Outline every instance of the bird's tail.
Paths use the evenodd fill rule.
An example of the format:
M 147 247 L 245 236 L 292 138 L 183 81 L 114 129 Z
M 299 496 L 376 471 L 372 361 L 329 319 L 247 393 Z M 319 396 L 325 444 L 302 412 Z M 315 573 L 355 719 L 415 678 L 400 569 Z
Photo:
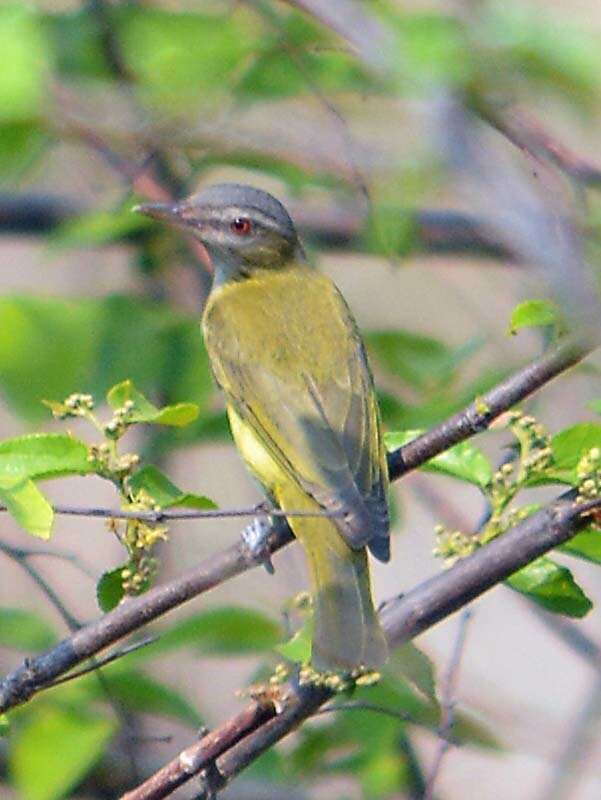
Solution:
M 306 554 L 312 581 L 314 624 L 312 651 L 312 665 L 319 670 L 351 671 L 359 667 L 378 669 L 386 660 L 388 653 L 386 640 L 373 605 L 367 553 L 365 549 L 353 550 L 345 542 L 330 518 L 292 517 L 290 523 Z M 285 506 L 301 510 L 319 510 L 317 505 L 311 498 L 299 494 Z

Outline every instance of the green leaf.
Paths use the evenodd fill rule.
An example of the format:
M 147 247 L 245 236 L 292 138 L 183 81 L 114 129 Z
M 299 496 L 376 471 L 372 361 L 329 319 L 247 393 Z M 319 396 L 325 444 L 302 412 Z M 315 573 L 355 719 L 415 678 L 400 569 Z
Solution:
M 200 495 L 184 492 L 176 486 L 154 465 L 146 465 L 132 475 L 129 481 L 129 487 L 135 493 L 143 491 L 152 497 L 161 508 L 182 507 L 187 507 L 199 509 L 212 509 L 217 508 L 216 504 L 208 498 Z
M 391 372 L 419 390 L 431 389 L 449 381 L 460 364 L 468 358 L 481 344 L 480 340 L 475 340 L 460 348 L 452 349 L 436 339 L 403 331 L 376 331 L 368 332 L 365 337 L 368 348 L 375 358 Z
M 277 645 L 275 649 L 285 658 L 292 662 L 301 664 L 310 662 L 312 651 L 313 623 L 313 619 L 310 614 L 305 620 L 300 629 L 287 641 Z
M 197 729 L 202 723 L 202 717 L 180 693 L 140 671 L 108 669 L 104 671 L 107 685 L 111 697 L 133 712 L 142 712 L 180 721 Z M 88 689 L 99 699 L 103 699 L 104 695 L 103 688 L 97 681 L 90 682 Z
M 182 403 L 184 402 L 164 407 L 159 410 L 153 422 L 157 424 L 181 427 L 187 425 L 196 420 L 199 415 L 199 407 L 193 403 Z
M 29 121 L 27 122 L 9 122 L 5 124 L 0 124 L 0 179 L 3 183 L 16 185 L 45 152 L 50 143 L 50 137 L 40 124 Z
M 158 408 L 151 403 L 143 394 L 136 389 L 132 381 L 128 379 L 112 387 L 107 394 L 107 401 L 113 409 L 121 408 L 127 402 L 133 403 L 131 414 L 131 418 L 137 421 L 152 421 L 158 412 Z
M 28 717 L 26 722 L 15 735 L 9 754 L 8 767 L 12 782 L 19 795 L 28 800 L 63 800 L 82 779 L 100 758 L 116 728 L 116 723 L 106 718 L 52 705 L 46 705 L 38 708 L 37 713 Z
M 553 463 L 548 472 L 551 477 L 572 484 L 577 482 L 575 470 L 580 459 L 592 448 L 601 448 L 601 425 L 593 423 L 580 423 L 564 430 L 555 435 L 552 439 L 551 444 L 553 455 Z
M 321 26 L 315 23 L 304 14 L 292 10 L 273 19 L 273 23 L 256 44 L 250 64 L 234 87 L 236 93 L 249 100 L 280 97 L 302 94 L 306 91 L 308 83 L 319 86 L 321 91 L 325 93 L 347 90 L 356 91 L 366 91 L 376 83 L 351 53 L 336 46 L 336 40 Z M 290 57 L 290 49 L 301 54 L 302 64 Z
M 10 729 L 10 724 L 8 718 L 5 714 L 0 714 L 0 738 L 4 738 L 8 736 Z
M 0 51 L 3 55 L 3 68 L 0 72 L 0 122 L 21 122 L 37 117 L 45 100 L 46 80 L 51 64 L 51 52 L 49 42 L 44 32 L 40 17 L 33 8 L 26 4 L 9 3 L 0 8 Z
M 8 477 L 0 477 L 0 503 L 6 506 L 7 510 L 18 523 L 22 527 L 30 534 L 43 539 L 49 539 L 54 517 L 53 509 L 39 489 L 31 480 Z
M 54 248 L 85 246 L 100 246 L 116 241 L 120 241 L 134 234 L 150 228 L 151 222 L 138 214 L 134 214 L 129 207 L 116 212 L 112 211 L 95 211 L 65 222 L 52 234 L 51 243 Z
M 282 634 L 281 627 L 272 619 L 258 611 L 233 606 L 215 608 L 199 613 L 181 621 L 163 634 L 158 642 L 145 648 L 141 655 L 163 653 L 184 647 L 192 646 L 200 653 L 207 655 L 243 655 L 267 651 L 273 648 L 281 639 Z
M 558 548 L 562 552 L 590 561 L 594 563 L 601 564 L 601 531 L 597 528 L 592 526 L 582 530 Z
M 147 400 L 145 396 L 137 390 L 131 380 L 126 380 L 111 388 L 107 395 L 107 400 L 113 409 L 121 407 L 128 401 L 134 404 L 128 418 L 135 422 L 142 422 L 174 426 L 184 426 L 195 420 L 200 412 L 198 406 L 192 403 L 180 403 L 159 409 Z
M 66 434 L 53 434 L 37 433 L 6 440 L 0 442 L 0 478 L 28 478 L 37 480 L 70 475 L 83 475 L 91 472 L 92 468 L 88 460 L 88 449 L 85 443 Z
M 166 113 L 179 110 L 187 111 L 202 101 L 203 108 L 208 108 L 211 102 L 225 101 L 237 71 L 243 67 L 255 44 L 253 32 L 256 26 L 256 18 L 242 7 L 237 8 L 235 14 L 214 10 L 208 13 L 178 13 L 156 8 L 139 6 L 123 8 L 117 17 L 120 44 L 135 75 L 141 96 Z
M 476 485 L 481 488 L 485 488 L 491 481 L 493 472 L 490 463 L 483 452 L 467 441 L 456 445 L 425 463 L 421 468 L 427 471 L 435 472 L 459 479 Z M 384 440 L 386 448 L 390 452 L 409 443 L 419 436 L 424 431 L 418 430 L 410 430 L 406 431 L 390 432 L 384 434 Z
M 110 571 L 105 572 L 98 581 L 96 588 L 96 595 L 98 604 L 101 610 L 106 613 L 118 606 L 124 596 L 122 572 L 128 565 L 124 564 Z
M 528 300 L 521 303 L 514 308 L 511 315 L 509 333 L 515 335 L 520 329 L 528 327 L 549 326 L 554 326 L 559 325 L 561 318 L 559 309 L 555 303 L 547 300 Z
M 570 571 L 566 568 L 557 564 L 547 557 L 541 557 L 524 567 L 507 579 L 506 583 L 515 590 L 527 596 L 549 611 L 579 618 L 585 616 L 592 607 L 592 603 L 575 581 Z
M 92 303 L 28 297 L 0 298 L 0 388 L 10 405 L 27 418 L 34 420 L 47 419 L 47 411 L 41 404 L 44 398 L 61 399 L 73 392 L 84 391 L 89 384 L 90 366 L 97 348 L 98 327 L 95 321 L 95 310 Z
M 51 626 L 40 616 L 34 612 L 16 608 L 0 608 L 0 646 L 28 652 L 47 649 L 56 643 L 57 637 Z
M 104 395 L 111 386 L 128 378 L 143 392 L 164 393 L 168 386 L 168 402 L 176 404 L 192 398 L 206 409 L 215 392 L 197 319 L 176 314 L 165 304 L 144 302 L 132 297 L 118 295 L 96 300 L 69 301 L 52 298 L 20 297 L 0 298 L 0 390 L 6 403 L 29 421 L 46 420 L 48 415 L 42 404 L 43 399 L 61 400 L 74 392 L 87 392 L 97 397 Z M 172 445 L 192 439 L 187 429 L 173 428 Z M 175 421 L 184 421 L 178 410 Z
M 386 672 L 390 672 L 397 676 L 401 676 L 428 698 L 436 701 L 436 687 L 434 667 L 430 659 L 410 641 L 397 648 L 391 653 L 389 661 L 386 666 Z

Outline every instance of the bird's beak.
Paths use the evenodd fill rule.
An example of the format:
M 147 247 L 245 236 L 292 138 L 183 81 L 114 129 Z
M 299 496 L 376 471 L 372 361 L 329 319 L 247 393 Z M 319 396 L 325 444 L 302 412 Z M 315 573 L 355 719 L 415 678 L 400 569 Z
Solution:
M 156 202 L 152 203 L 144 203 L 137 205 L 132 208 L 133 212 L 143 214 L 152 218 L 174 224 L 180 224 L 184 223 L 181 214 L 181 205 L 178 203 L 169 203 Z

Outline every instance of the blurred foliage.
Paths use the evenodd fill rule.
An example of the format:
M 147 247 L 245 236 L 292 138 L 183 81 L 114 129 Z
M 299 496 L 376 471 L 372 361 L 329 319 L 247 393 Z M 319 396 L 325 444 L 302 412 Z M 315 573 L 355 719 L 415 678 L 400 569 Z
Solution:
M 212 0 L 194 3 L 141 2 L 29 3 L 10 0 L 0 5 L 0 185 L 11 190 L 33 184 L 59 148 L 76 144 L 130 169 L 117 177 L 131 179 L 149 162 L 168 189 L 190 187 L 216 167 L 237 167 L 267 176 L 301 199 L 326 193 L 343 206 L 370 189 L 365 225 L 356 238 L 365 252 L 397 260 L 421 249 L 414 210 L 429 189 L 440 189 L 444 159 L 415 147 L 404 160 L 377 146 L 356 146 L 338 106 L 356 108 L 369 97 L 366 114 L 387 125 L 400 101 L 428 100 L 453 93 L 474 109 L 548 98 L 569 118 L 591 120 L 601 100 L 601 53 L 595 33 L 575 29 L 567 15 L 543 14 L 528 3 L 485 0 L 459 14 L 455 7 L 425 10 L 394 0 L 376 0 L 366 5 L 390 34 L 386 70 L 371 70 L 342 37 L 285 2 Z M 165 462 L 173 448 L 229 437 L 221 400 L 213 384 L 197 321 L 168 302 L 169 263 L 191 259 L 171 233 L 130 212 L 135 193 L 129 189 L 120 202 L 100 200 L 47 237 L 49 252 L 55 257 L 72 248 L 82 253 L 80 269 L 87 269 L 84 249 L 127 242 L 138 291 L 96 299 L 69 300 L 32 294 L 0 298 L 0 393 L 26 433 L 0 442 L 0 501 L 28 533 L 49 538 L 55 515 L 38 483 L 52 478 L 100 476 L 115 485 L 119 502 L 126 509 L 213 508 L 200 483 L 180 488 L 169 479 Z M 128 722 L 159 717 L 188 726 L 191 737 L 203 720 L 202 698 L 190 698 L 152 673 L 153 660 L 190 650 L 198 659 L 252 657 L 264 664 L 263 678 L 281 654 L 293 663 L 306 651 L 306 632 L 283 644 L 290 631 L 278 619 L 247 607 L 222 606 L 186 615 L 168 626 L 156 626 L 157 641 L 102 669 L 44 693 L 0 721 L 0 737 L 9 734 L 0 765 L 22 800 L 60 800 L 71 796 L 87 777 L 98 786 L 132 740 Z M 344 775 L 366 799 L 419 796 L 425 788 L 421 760 L 411 741 L 416 727 L 434 738 L 441 723 L 437 675 L 427 656 L 410 644 L 394 653 L 380 684 L 336 699 L 336 707 L 303 727 L 286 749 L 270 749 L 248 772 L 262 781 L 311 788 L 320 780 Z M 422 471 L 464 482 L 487 503 L 491 516 L 477 538 L 468 532 L 439 530 L 439 553 L 451 560 L 464 556 L 537 509 L 528 492 L 542 485 L 569 486 L 585 498 L 599 489 L 601 426 L 588 421 L 551 434 L 522 430 L 513 419 L 511 460 L 497 468 L 483 447 L 462 443 L 424 465 Z M 509 364 L 481 370 L 474 359 L 487 342 L 479 338 L 460 344 L 400 329 L 366 331 L 366 342 L 375 371 L 388 448 L 395 449 L 481 395 L 509 372 Z M 154 547 L 168 532 L 160 523 L 112 523 L 124 549 L 124 564 L 107 565 L 95 589 L 103 612 L 151 586 L 157 565 Z M 592 607 L 577 574 L 545 556 L 512 576 L 507 584 L 548 610 L 579 618 Z M 48 649 L 62 634 L 41 614 L 8 605 L 0 609 L 0 648 L 19 657 Z M 519 304 L 508 325 L 513 334 L 530 327 L 545 342 L 563 332 L 561 313 L 550 301 L 537 299 Z M 457 711 L 452 742 L 471 747 L 498 748 L 494 733 L 463 711 Z M 48 419 L 48 406 L 57 417 L 83 416 L 96 427 L 93 442 L 65 433 L 29 433 Z M 562 554 L 601 565 L 601 535 L 594 523 L 560 548 Z M 134 425 L 145 426 L 142 454 L 121 452 L 121 438 Z M 108 422 L 86 402 L 86 396 L 106 399 Z M 255 135 L 236 123 L 246 117 L 264 122 Z M 319 106 L 335 132 L 309 116 Z M 282 137 L 282 124 L 299 128 L 298 140 Z

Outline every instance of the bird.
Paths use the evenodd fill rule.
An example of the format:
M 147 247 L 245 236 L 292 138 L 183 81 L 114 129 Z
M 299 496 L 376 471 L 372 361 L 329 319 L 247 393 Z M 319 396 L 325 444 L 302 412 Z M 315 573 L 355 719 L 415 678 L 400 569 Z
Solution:
M 383 563 L 390 559 L 387 464 L 378 405 L 366 350 L 350 308 L 333 281 L 310 265 L 292 220 L 284 205 L 269 193 L 245 184 L 227 183 L 210 186 L 185 199 L 171 203 L 144 203 L 135 210 L 192 234 L 205 246 L 214 267 L 213 283 L 202 317 L 202 329 L 214 379 L 225 395 L 230 428 L 241 457 L 273 506 L 285 511 L 306 512 L 307 516 L 290 516 L 287 521 L 305 553 L 310 573 L 313 615 L 311 666 L 319 671 L 349 674 L 382 668 L 388 656 L 387 644 L 373 601 L 367 550 Z

